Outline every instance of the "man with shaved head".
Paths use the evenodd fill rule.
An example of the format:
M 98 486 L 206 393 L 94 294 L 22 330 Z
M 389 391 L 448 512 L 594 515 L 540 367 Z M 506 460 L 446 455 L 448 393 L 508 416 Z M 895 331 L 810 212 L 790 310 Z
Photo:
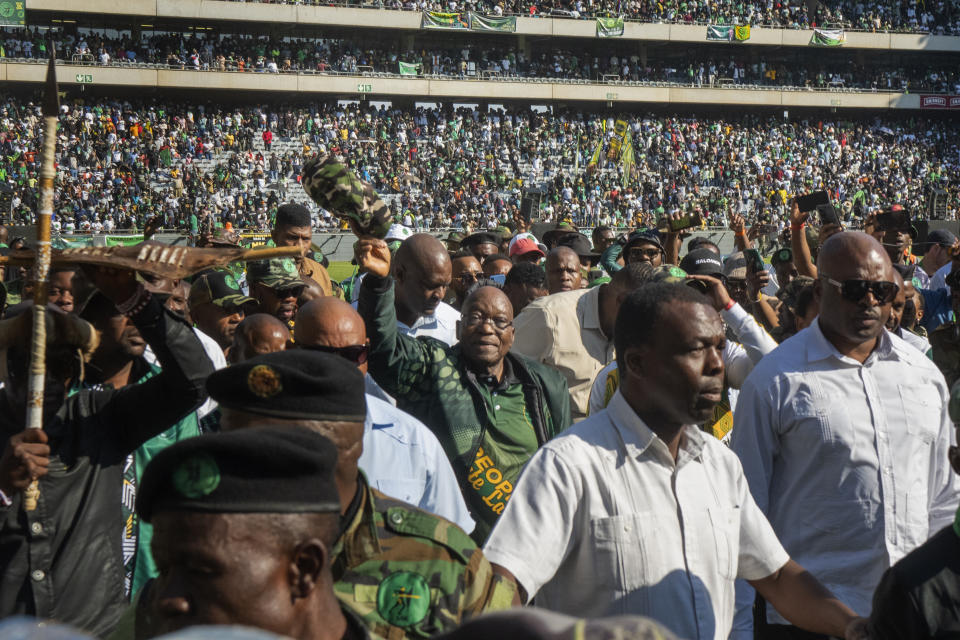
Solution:
M 385 394 L 368 375 L 369 342 L 363 320 L 352 306 L 338 299 L 330 297 L 312 301 L 299 310 L 297 316 L 297 346 L 302 349 L 334 353 L 355 364 L 364 376 L 367 387 L 366 400 L 367 410 L 363 439 L 363 451 L 359 463 L 370 485 L 383 493 L 455 522 L 469 534 L 475 526 L 461 494 L 452 468 L 436 436 L 419 421 L 384 399 Z
M 545 268 L 547 279 L 548 290 L 550 294 L 569 291 L 579 291 L 582 287 L 581 263 L 578 255 L 572 248 L 565 246 L 558 246 L 550 251 L 546 259 Z
M 395 283 L 395 312 L 398 329 L 405 335 L 413 337 L 426 336 L 435 338 L 451 345 L 456 343 L 456 322 L 459 316 L 457 311 L 442 301 L 452 280 L 452 268 L 448 251 L 441 241 L 429 234 L 414 234 L 405 240 L 397 250 L 393 263 L 393 275 Z
M 570 424 L 570 410 L 567 383 L 557 371 L 509 351 L 514 341 L 512 304 L 500 289 L 484 285 L 465 298 L 457 325 L 458 344 L 452 347 L 429 337 L 411 338 L 397 330 L 394 296 L 399 287 L 390 276 L 390 254 L 384 241 L 361 237 L 357 260 L 368 273 L 357 304 L 372 344 L 369 359 L 370 373 L 379 384 L 397 400 L 398 406 L 426 424 L 439 439 L 454 468 L 476 526 L 471 537 L 482 543 L 508 502 L 523 465 L 539 447 Z
M 870 615 L 872 594 L 885 570 L 953 520 L 960 497 L 960 485 L 947 463 L 947 451 L 956 440 L 947 409 L 949 393 L 942 374 L 921 352 L 884 328 L 899 290 L 890 259 L 881 244 L 867 234 L 842 231 L 825 242 L 819 253 L 814 294 L 820 309 L 819 317 L 757 364 L 742 386 L 735 413 L 732 447 L 740 458 L 755 501 L 766 514 L 786 551 L 859 615 Z M 765 627 L 758 630 L 760 638 L 807 638 L 771 611 Z M 750 634 L 752 593 L 738 592 L 738 620 L 732 638 Z
M 259 355 L 285 350 L 286 346 L 292 339 L 290 332 L 285 323 L 274 316 L 264 313 L 257 313 L 248 316 L 237 325 L 233 341 L 228 353 L 228 361 L 232 364 L 240 363 Z

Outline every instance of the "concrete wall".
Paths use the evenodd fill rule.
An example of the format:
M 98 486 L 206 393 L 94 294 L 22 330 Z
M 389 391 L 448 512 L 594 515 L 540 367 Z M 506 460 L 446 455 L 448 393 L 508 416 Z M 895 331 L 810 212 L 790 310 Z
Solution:
M 64 65 L 58 66 L 58 79 L 62 85 L 78 84 L 77 74 L 93 76 L 91 86 L 142 87 L 164 89 L 198 89 L 220 91 L 267 91 L 290 94 L 347 97 L 380 97 L 403 96 L 424 100 L 470 99 L 483 101 L 588 102 L 703 104 L 721 104 L 778 107 L 821 107 L 887 109 L 919 109 L 919 95 L 859 92 L 755 90 L 727 88 L 662 87 L 601 84 L 573 84 L 519 81 L 441 80 L 420 78 L 243 73 L 201 72 L 176 70 Z M 45 77 L 46 65 L 25 63 L 0 63 L 0 83 L 41 83 Z M 360 93 L 358 85 L 370 86 L 370 92 Z
M 36 11 L 66 12 L 176 18 L 189 20 L 232 21 L 262 23 L 287 23 L 305 25 L 329 25 L 396 30 L 412 30 L 420 28 L 420 14 L 416 12 L 333 7 L 315 7 L 269 4 L 253 2 L 239 3 L 216 0 L 93 0 L 27 0 L 27 8 Z M 960 36 L 929 36 L 918 34 L 897 34 L 848 32 L 845 49 L 960 52 Z M 665 41 L 684 43 L 702 43 L 706 41 L 706 26 L 627 22 L 622 40 Z M 554 18 L 518 18 L 517 35 L 553 36 L 579 38 L 596 38 L 595 21 Z M 760 45 L 802 47 L 808 47 L 813 31 L 759 28 L 753 28 L 749 42 L 729 45 L 735 47 Z

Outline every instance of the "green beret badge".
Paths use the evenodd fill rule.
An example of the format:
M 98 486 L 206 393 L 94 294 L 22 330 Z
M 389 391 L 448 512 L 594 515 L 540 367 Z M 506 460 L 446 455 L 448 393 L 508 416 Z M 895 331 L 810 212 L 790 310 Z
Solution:
M 196 499 L 210 494 L 218 487 L 221 478 L 216 461 L 206 453 L 200 453 L 182 461 L 173 472 L 172 483 L 175 490 L 187 498 Z
M 232 275 L 226 275 L 224 278 L 224 284 L 228 287 L 232 289 L 238 289 L 240 288 L 237 282 Z
M 377 610 L 383 619 L 394 626 L 403 627 L 408 627 L 422 621 L 426 616 L 429 610 L 431 597 L 429 587 L 424 577 L 415 573 L 404 571 L 399 571 L 391 574 L 380 583 L 377 593 Z
M 250 391 L 255 395 L 264 399 L 272 397 L 281 392 L 283 387 L 278 374 L 273 368 L 268 365 L 261 364 L 252 368 L 248 374 L 247 379 L 247 385 Z

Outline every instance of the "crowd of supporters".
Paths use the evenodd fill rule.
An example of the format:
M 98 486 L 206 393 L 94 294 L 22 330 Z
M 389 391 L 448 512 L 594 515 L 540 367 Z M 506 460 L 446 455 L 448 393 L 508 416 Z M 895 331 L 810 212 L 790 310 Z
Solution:
M 799 0 L 631 0 L 626 2 L 609 0 L 544 0 L 537 2 L 518 0 L 376 0 L 366 2 L 332 2 L 328 0 L 233 0 L 240 2 L 254 1 L 281 4 L 314 5 L 352 4 L 397 10 L 454 12 L 474 11 L 496 15 L 512 14 L 535 17 L 542 16 L 576 18 L 590 18 L 620 14 L 630 20 L 661 23 L 753 24 L 783 28 L 800 29 L 820 25 L 834 25 L 869 31 L 893 31 L 953 34 L 960 32 L 960 8 L 951 0 L 930 0 L 924 3 L 907 3 L 891 0 L 868 2 L 861 0 L 842 0 L 828 5 L 820 3 L 815 13 L 810 15 L 807 3 Z
M 526 52 L 520 47 L 502 48 L 488 46 L 482 41 L 451 43 L 445 47 L 404 47 L 381 44 L 374 50 L 369 42 L 337 39 L 273 37 L 231 34 L 165 33 L 152 35 L 123 33 L 115 36 L 84 30 L 75 35 L 62 33 L 55 40 L 58 57 L 65 60 L 120 66 L 145 63 L 199 71 L 282 73 L 288 72 L 399 73 L 402 62 L 411 73 L 461 77 L 515 77 L 563 80 L 615 80 L 627 82 L 667 82 L 701 86 L 749 84 L 774 87 L 841 88 L 893 91 L 960 93 L 960 73 L 949 60 L 852 61 L 847 52 L 820 52 L 801 61 L 782 55 L 763 56 L 749 51 L 706 50 L 702 54 L 681 59 L 643 59 L 636 48 L 621 50 L 607 46 L 593 51 L 542 47 Z M 43 60 L 47 55 L 45 40 L 50 32 L 13 30 L 0 32 L 0 57 Z
M 581 224 L 628 226 L 665 211 L 699 209 L 709 222 L 723 224 L 731 210 L 750 220 L 785 221 L 785 204 L 794 193 L 829 188 L 848 216 L 860 217 L 884 202 L 898 202 L 920 211 L 931 188 L 946 190 L 951 212 L 957 209 L 960 134 L 949 120 L 916 116 L 851 122 L 842 117 L 788 121 L 773 116 L 670 116 L 650 114 L 627 117 L 636 162 L 627 177 L 619 160 L 606 160 L 617 114 L 512 110 L 392 108 L 352 104 L 268 105 L 229 108 L 198 104 L 103 101 L 62 105 L 59 145 L 59 223 L 65 229 L 138 228 L 149 214 L 161 213 L 166 227 L 183 227 L 206 212 L 237 227 L 262 228 L 280 202 L 290 198 L 306 199 L 298 182 L 305 159 L 317 153 L 335 153 L 389 201 L 416 228 L 488 226 L 512 217 L 525 190 L 542 190 L 543 214 L 549 218 L 569 218 Z M 15 190 L 12 209 L 19 220 L 30 220 L 36 186 L 42 118 L 36 104 L 9 98 L 0 107 L 0 184 Z M 317 226 L 331 228 L 336 223 L 325 211 L 317 211 Z

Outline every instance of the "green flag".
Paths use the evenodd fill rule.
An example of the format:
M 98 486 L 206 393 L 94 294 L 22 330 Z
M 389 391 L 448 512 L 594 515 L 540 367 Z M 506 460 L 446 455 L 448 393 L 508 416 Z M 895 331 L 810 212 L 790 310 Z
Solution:
M 827 46 L 832 47 L 841 46 L 845 41 L 845 32 L 841 29 L 814 29 L 814 33 L 809 44 L 817 46 Z
M 597 18 L 596 33 L 597 37 L 619 37 L 624 35 L 624 17 L 617 17 L 615 18 Z

